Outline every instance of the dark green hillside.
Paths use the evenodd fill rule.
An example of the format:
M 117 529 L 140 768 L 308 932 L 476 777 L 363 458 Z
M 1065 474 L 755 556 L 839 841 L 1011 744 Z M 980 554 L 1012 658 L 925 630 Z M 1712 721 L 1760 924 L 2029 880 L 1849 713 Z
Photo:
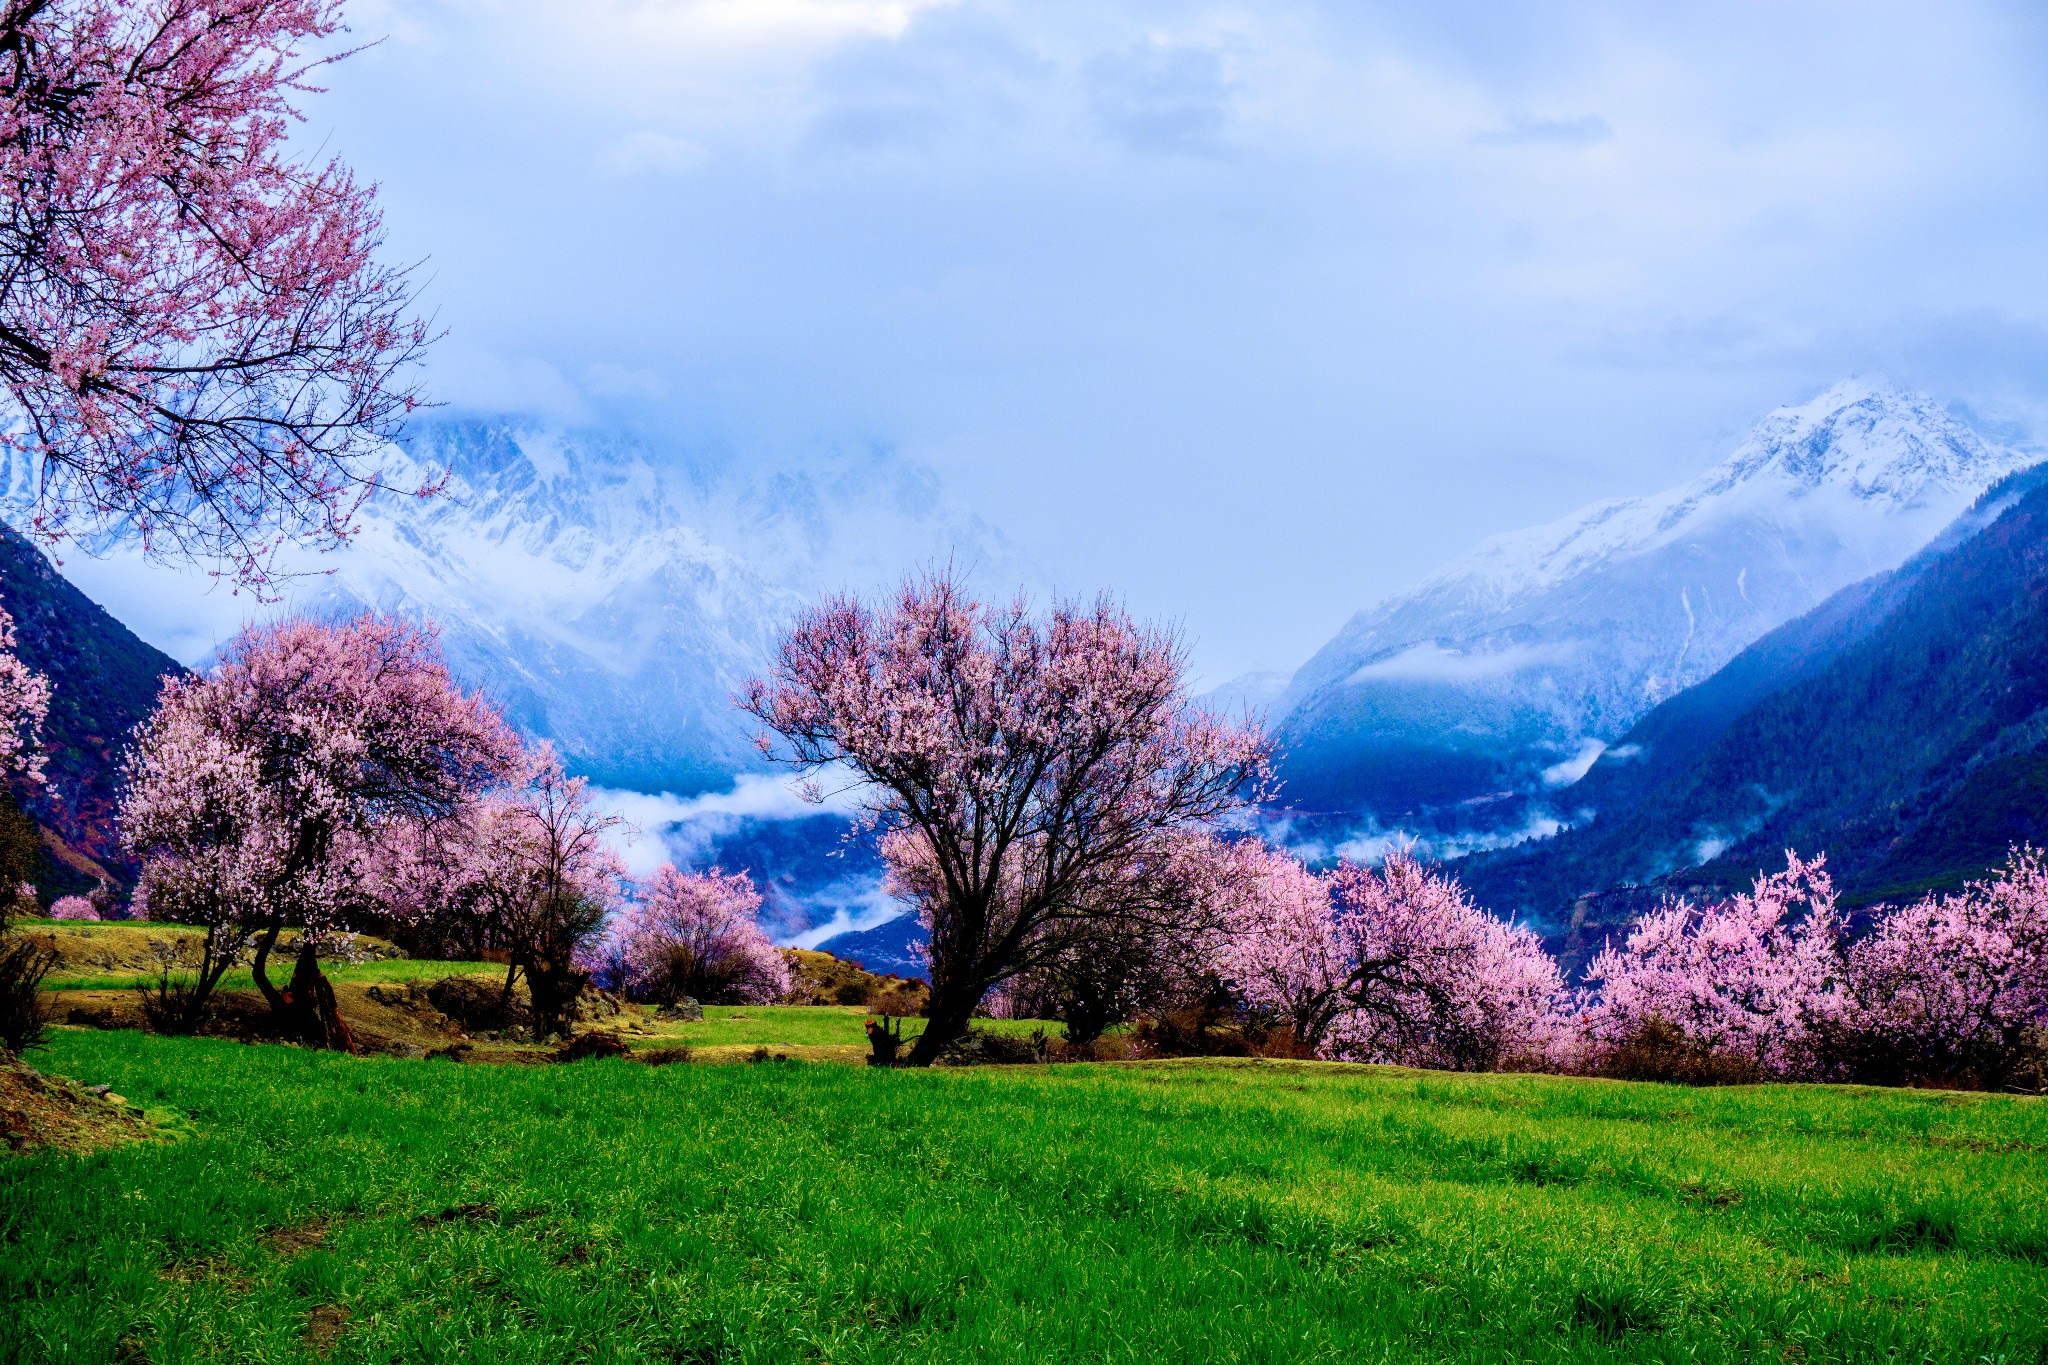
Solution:
M 1956 886 L 2000 861 L 2014 842 L 2048 842 L 2048 487 L 2028 477 L 1988 499 L 1989 527 L 1964 526 L 1895 573 L 1856 585 L 1752 647 L 1713 678 L 1664 704 L 1639 723 L 1567 798 L 1597 812 L 1593 820 L 1541 845 L 1465 860 L 1459 871 L 1485 904 L 1533 917 L 1562 939 L 1575 914 L 1611 928 L 1664 892 L 1740 885 L 1762 868 L 1779 865 L 1784 848 L 1824 852 L 1852 904 Z M 1649 895 L 1626 888 L 1656 882 Z
M 114 832 L 119 757 L 131 729 L 151 712 L 162 676 L 182 672 L 180 664 L 140 639 L 62 577 L 38 549 L 12 528 L 0 526 L 0 600 L 15 619 L 20 657 L 51 679 L 53 695 L 44 736 L 49 755 L 47 788 L 27 801 L 30 812 L 68 845 L 120 875 L 128 874 Z M 58 864 L 44 880 L 62 888 L 89 879 Z

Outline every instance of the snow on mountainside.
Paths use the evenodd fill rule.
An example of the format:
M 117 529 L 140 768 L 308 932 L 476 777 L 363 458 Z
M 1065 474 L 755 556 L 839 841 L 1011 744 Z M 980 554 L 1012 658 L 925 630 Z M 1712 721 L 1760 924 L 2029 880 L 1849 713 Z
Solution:
M 376 609 L 430 615 L 459 674 L 494 695 L 523 729 L 552 738 L 574 766 L 608 787 L 687 794 L 729 786 L 734 774 L 760 764 L 731 693 L 767 661 L 778 631 L 794 612 L 825 590 L 879 588 L 918 566 L 950 559 L 1011 587 L 1028 577 L 1001 535 L 948 502 L 932 473 L 881 450 L 767 470 L 710 470 L 618 434 L 565 431 L 512 421 L 453 421 L 421 424 L 405 443 L 404 457 L 421 471 L 451 471 L 446 492 L 431 499 L 373 498 L 348 551 L 288 566 L 314 574 L 285 585 L 285 602 L 268 608 L 210 587 L 204 575 L 141 568 L 134 550 L 114 545 L 105 559 L 68 554 L 65 573 L 146 637 L 192 664 L 199 662 L 252 611 Z
M 1361 613 L 1297 673 L 1278 704 L 1290 800 L 1315 809 L 1362 809 L 1389 819 L 1429 806 L 1479 802 L 1502 793 L 1565 786 L 1582 774 L 1600 748 L 1657 703 L 1711 674 L 1747 644 L 1853 581 L 1896 566 L 1936 534 L 1990 484 L 2037 457 L 1989 444 L 1934 401 L 1887 384 L 1851 380 L 1764 419 L 1728 460 L 1687 485 L 1657 495 L 1602 502 L 1560 522 L 1492 539 L 1419 586 Z

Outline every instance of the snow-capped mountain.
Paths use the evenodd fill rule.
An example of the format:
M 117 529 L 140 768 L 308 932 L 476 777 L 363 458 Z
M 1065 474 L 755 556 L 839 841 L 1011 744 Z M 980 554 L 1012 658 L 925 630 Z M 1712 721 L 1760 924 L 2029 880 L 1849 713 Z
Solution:
M 1655 704 L 1710 675 L 1749 643 L 1850 583 L 1893 567 L 1930 540 L 1991 483 L 2039 457 L 1988 443 L 1936 402 L 1887 384 L 1848 380 L 1807 403 L 1770 413 L 1727 460 L 1689 484 L 1657 495 L 1601 502 L 1559 522 L 1492 539 L 1419 586 L 1358 614 L 1296 674 L 1275 708 L 1286 752 L 1287 799 L 1311 808 L 1362 810 L 1383 818 L 1570 785 L 1603 749 Z
M 369 607 L 432 617 L 458 674 L 489 691 L 527 732 L 553 738 L 570 763 L 608 787 L 685 794 L 724 787 L 758 761 L 749 741 L 753 726 L 730 704 L 733 691 L 766 663 L 778 633 L 794 612 L 826 590 L 874 590 L 921 566 L 950 560 L 1012 586 L 1030 577 L 999 533 L 949 503 L 933 473 L 882 450 L 759 471 L 711 469 L 619 434 L 567 431 L 512 421 L 461 421 L 420 425 L 399 455 L 414 477 L 448 471 L 446 491 L 430 499 L 376 497 L 361 512 L 356 541 L 343 553 L 286 564 L 309 575 L 284 584 L 283 602 L 267 606 L 215 587 L 203 574 L 139 568 L 134 550 L 114 544 L 101 558 L 67 555 L 66 574 L 151 641 L 189 663 L 199 663 L 249 615 L 289 609 L 319 612 Z

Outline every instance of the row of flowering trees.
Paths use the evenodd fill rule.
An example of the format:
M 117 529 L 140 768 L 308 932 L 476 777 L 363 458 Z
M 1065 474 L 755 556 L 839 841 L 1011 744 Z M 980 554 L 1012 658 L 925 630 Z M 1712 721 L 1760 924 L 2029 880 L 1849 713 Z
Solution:
M 1114 1024 L 1203 998 L 1304 1053 L 1462 1070 L 1514 1067 L 1696 1076 L 2022 1083 L 2037 1064 L 2048 1007 L 2048 863 L 2031 850 L 1964 892 L 1878 913 L 1870 931 L 1851 938 L 1822 865 L 1797 859 L 1741 896 L 1659 910 L 1598 956 L 1573 990 L 1534 934 L 1476 908 L 1454 880 L 1399 852 L 1379 867 L 1316 871 L 1232 827 L 1232 818 L 1265 790 L 1270 748 L 1255 727 L 1219 720 L 1188 699 L 1177 641 L 1132 625 L 1113 605 L 988 608 L 939 575 L 910 582 L 887 608 L 831 601 L 791 630 L 777 673 L 745 694 L 772 754 L 862 784 L 892 885 L 930 929 L 931 1017 L 909 1060 L 933 1060 L 994 996 L 1067 1022 L 1069 1040 L 1084 1044 Z M 496 948 L 506 960 L 505 997 L 524 979 L 538 1032 L 563 1032 L 589 980 L 650 1000 L 763 1001 L 789 991 L 788 965 L 757 923 L 761 900 L 747 877 L 664 869 L 632 885 L 608 843 L 614 825 L 546 746 L 523 743 L 486 701 L 456 685 L 428 627 L 368 616 L 334 625 L 293 620 L 245 630 L 208 675 L 170 680 L 129 754 L 122 830 L 145 866 L 137 897 L 153 914 L 206 927 L 203 966 L 179 1002 L 192 1026 L 224 972 L 242 960 L 289 1031 L 336 1047 L 350 1044 L 315 956 L 323 941 L 352 929 L 394 926 L 472 955 Z M 20 684 L 11 769 L 32 778 L 34 713 L 48 689 Z M 296 952 L 288 982 L 274 980 L 271 957 L 289 929 Z
M 549 746 L 524 744 L 483 697 L 463 690 L 449 673 L 430 627 L 367 615 L 338 625 L 295 620 L 247 628 L 208 674 L 166 681 L 156 711 L 138 731 L 127 758 L 121 832 L 144 866 L 136 897 L 152 915 L 206 928 L 198 977 L 157 1007 L 173 1026 L 196 1027 L 225 971 L 243 960 L 286 1031 L 333 1046 L 351 1045 L 316 957 L 323 944 L 351 930 L 397 925 L 422 938 L 505 955 L 505 997 L 523 977 L 538 1034 L 563 1032 L 592 972 L 614 964 L 610 982 L 653 992 L 676 956 L 722 934 L 758 953 L 767 942 L 751 916 L 760 903 L 743 877 L 692 876 L 664 867 L 621 919 L 619 945 L 607 954 L 599 945 L 630 889 L 607 837 L 618 821 L 594 806 L 584 780 L 568 776 Z M 290 929 L 297 952 L 288 984 L 272 978 L 272 954 Z M 690 938 L 691 915 L 718 916 L 718 933 Z M 750 981 L 730 990 L 779 992 L 788 983 Z
M 785 636 L 775 669 L 747 689 L 741 704 L 764 723 L 762 749 L 811 777 L 847 781 L 861 791 L 896 893 L 914 905 L 930 934 L 931 1018 L 908 1060 L 931 1062 L 990 999 L 1066 1020 L 1070 1040 L 1089 1041 L 1110 1024 L 1194 998 L 1222 1000 L 1245 1020 L 1288 1030 L 1296 1047 L 1326 1056 L 1449 1068 L 1628 1069 L 1679 1075 L 2015 1083 L 2034 1060 L 2048 1009 L 2048 876 L 2040 855 L 2023 851 L 1998 875 L 1958 894 L 1880 913 L 1871 932 L 1852 942 L 1821 864 L 1796 859 L 1743 896 L 1661 910 L 1599 956 L 1574 991 L 1534 934 L 1474 907 L 1456 882 L 1399 853 L 1377 869 L 1346 865 L 1320 875 L 1231 827 L 1268 789 L 1272 748 L 1257 727 L 1213 716 L 1188 695 L 1178 640 L 1134 623 L 1107 600 L 1032 615 L 1021 602 L 985 604 L 943 572 L 912 580 L 883 605 L 835 597 L 809 613 Z

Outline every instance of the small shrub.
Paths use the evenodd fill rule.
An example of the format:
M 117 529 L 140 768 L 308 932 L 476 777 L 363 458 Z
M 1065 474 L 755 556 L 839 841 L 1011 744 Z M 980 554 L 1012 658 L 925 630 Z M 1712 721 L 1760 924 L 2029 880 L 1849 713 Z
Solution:
M 81 896 L 72 895 L 60 898 L 50 907 L 50 918 L 62 921 L 76 921 L 97 922 L 103 919 L 99 911 L 90 900 Z
M 24 937 L 0 934 L 0 1047 L 17 1054 L 45 1043 L 49 1015 L 39 987 L 58 960 L 57 953 Z
M 1253 1048 L 1241 1029 L 1229 1026 L 1219 1012 L 1205 1004 L 1162 1011 L 1157 1017 L 1141 1020 L 1133 1032 L 1133 1040 L 1142 1052 L 1159 1057 L 1197 1056 L 1243 1057 L 1252 1055 Z
M 1687 1036 L 1674 1023 L 1653 1016 L 1629 1037 L 1600 1056 L 1593 1069 L 1594 1074 L 1610 1079 L 1660 1082 L 1702 1086 L 1749 1084 L 1761 1079 L 1756 1065 L 1747 1059 L 1710 1048 Z
M 1027 1037 L 976 1029 L 970 1031 L 947 1046 L 938 1059 L 938 1065 L 953 1066 L 1034 1064 L 1049 1061 L 1052 1045 L 1043 1029 L 1036 1029 Z
M 149 1030 L 163 1035 L 188 1036 L 200 1033 L 213 1014 L 213 997 L 198 980 L 182 975 L 174 977 L 165 966 L 155 983 L 140 980 L 136 984 L 140 1009 Z

